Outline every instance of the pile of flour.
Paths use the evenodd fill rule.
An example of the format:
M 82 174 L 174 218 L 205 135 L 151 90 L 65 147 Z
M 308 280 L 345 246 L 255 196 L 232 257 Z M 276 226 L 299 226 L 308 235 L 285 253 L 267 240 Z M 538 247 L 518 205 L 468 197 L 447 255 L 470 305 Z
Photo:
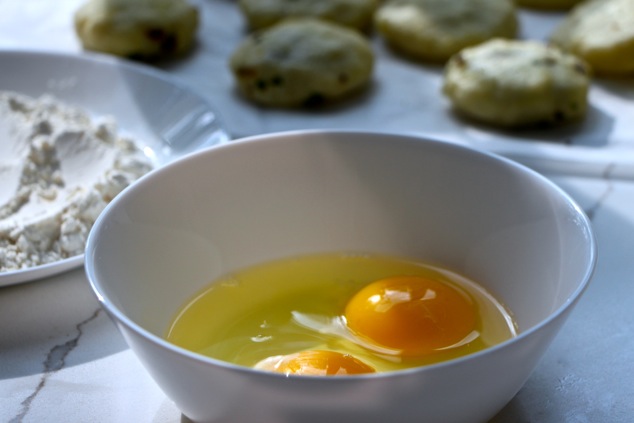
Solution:
M 49 95 L 36 99 L 12 92 L 0 92 L 0 272 L 27 268 L 82 254 L 88 233 L 97 217 L 110 200 L 133 181 L 152 169 L 152 163 L 131 139 L 121 137 L 114 119 L 106 118 L 98 122 L 91 119 L 85 111 L 65 105 Z

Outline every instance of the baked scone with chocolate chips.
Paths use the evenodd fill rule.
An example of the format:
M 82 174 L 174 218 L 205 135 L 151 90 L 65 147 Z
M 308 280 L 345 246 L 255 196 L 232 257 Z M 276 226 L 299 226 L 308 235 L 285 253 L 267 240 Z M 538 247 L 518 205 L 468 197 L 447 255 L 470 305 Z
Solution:
M 259 29 L 268 27 L 286 18 L 295 17 L 311 17 L 323 19 L 361 30 L 365 30 L 371 26 L 373 16 L 379 0 L 239 0 L 239 5 L 251 29 Z
M 194 42 L 199 20 L 198 9 L 186 0 L 89 0 L 76 11 L 74 18 L 75 31 L 84 49 L 136 59 L 155 59 L 180 55 L 188 51 Z
M 475 45 L 495 37 L 514 38 L 518 30 L 517 10 L 515 4 L 509 0 L 391 0 L 379 7 L 375 16 L 376 28 L 388 43 L 396 49 L 415 58 L 432 61 L 444 62 L 452 55 L 464 48 Z
M 356 31 L 339 25 L 316 19 L 304 18 L 286 20 L 265 30 L 250 35 L 234 52 L 230 59 L 230 67 L 241 92 L 249 99 L 262 105 L 288 107 L 319 103 L 323 101 L 335 99 L 345 96 L 359 89 L 368 83 L 373 72 L 374 55 L 368 41 Z
M 477 46 L 465 49 L 452 57 L 445 67 L 443 86 L 443 92 L 450 100 L 455 110 L 464 115 L 491 125 L 502 127 L 518 127 L 536 125 L 553 125 L 581 119 L 585 114 L 587 107 L 587 94 L 590 83 L 589 68 L 581 59 L 538 41 L 527 41 L 495 39 Z
M 634 0 L 588 0 L 574 7 L 555 30 L 551 38 L 552 43 L 581 57 L 590 64 L 594 73 L 604 75 L 612 75 L 634 73 Z

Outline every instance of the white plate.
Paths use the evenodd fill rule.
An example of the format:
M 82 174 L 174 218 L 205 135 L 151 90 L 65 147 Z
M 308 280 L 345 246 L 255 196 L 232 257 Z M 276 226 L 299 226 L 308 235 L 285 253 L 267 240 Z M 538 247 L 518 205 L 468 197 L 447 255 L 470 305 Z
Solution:
M 122 133 L 133 136 L 148 155 L 160 166 L 193 151 L 225 142 L 229 140 L 212 105 L 205 99 L 188 88 L 177 83 L 166 74 L 149 67 L 126 62 L 112 57 L 92 54 L 75 55 L 69 54 L 14 51 L 0 51 L 0 90 L 9 90 L 35 97 L 48 93 L 66 103 L 83 109 L 95 116 L 114 116 Z M 56 262 L 21 270 L 0 273 L 0 287 L 47 277 L 75 268 L 83 264 L 83 254 Z

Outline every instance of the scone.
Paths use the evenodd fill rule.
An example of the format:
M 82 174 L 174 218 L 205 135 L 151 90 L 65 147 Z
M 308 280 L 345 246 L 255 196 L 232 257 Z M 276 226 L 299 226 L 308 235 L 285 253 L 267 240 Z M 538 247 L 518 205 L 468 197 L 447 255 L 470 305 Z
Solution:
M 251 29 L 259 29 L 268 27 L 286 18 L 293 17 L 312 17 L 319 18 L 354 28 L 364 30 L 370 26 L 379 0 L 239 0 L 239 5 Z
M 554 31 L 551 38 L 551 42 L 581 57 L 591 65 L 594 73 L 606 75 L 630 73 L 634 72 L 634 0 L 589 0 L 580 4 L 573 9 Z
M 495 37 L 515 38 L 518 28 L 517 10 L 513 2 L 509 0 L 392 0 L 380 6 L 375 15 L 375 23 L 378 30 L 390 45 L 413 57 L 433 61 L 444 62 L 452 55 L 466 47 L 478 44 Z
M 564 10 L 569 9 L 578 3 L 583 0 L 515 0 L 517 5 L 519 6 L 538 9 L 553 10 Z
M 527 41 L 495 39 L 477 46 L 465 49 L 452 57 L 445 67 L 443 86 L 443 92 L 450 100 L 455 110 L 474 119 L 496 126 L 505 127 L 515 127 L 535 125 L 551 125 L 581 119 L 585 114 L 587 107 L 587 94 L 590 83 L 589 69 L 583 61 L 575 56 L 537 41 Z
M 152 59 L 179 55 L 189 50 L 193 44 L 198 24 L 198 9 L 186 0 L 89 0 L 75 12 L 74 20 L 76 33 L 85 49 L 131 58 Z
M 235 51 L 230 59 L 230 67 L 241 91 L 249 99 L 259 104 L 271 106 L 296 106 L 315 103 L 344 96 L 364 86 L 369 80 L 373 71 L 374 55 L 368 41 L 356 31 L 342 26 L 315 19 L 303 18 L 286 20 L 272 27 L 249 36 Z

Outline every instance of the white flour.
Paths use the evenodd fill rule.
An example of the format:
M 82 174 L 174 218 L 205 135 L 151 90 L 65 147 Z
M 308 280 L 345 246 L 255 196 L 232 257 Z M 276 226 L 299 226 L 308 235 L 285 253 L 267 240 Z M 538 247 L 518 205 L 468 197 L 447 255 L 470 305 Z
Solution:
M 85 112 L 61 103 L 50 96 L 35 99 L 11 92 L 0 92 L 0 272 L 27 268 L 82 254 L 88 233 L 98 215 L 110 200 L 124 188 L 152 168 L 152 164 L 132 140 L 118 136 L 116 124 L 111 118 L 95 123 Z

